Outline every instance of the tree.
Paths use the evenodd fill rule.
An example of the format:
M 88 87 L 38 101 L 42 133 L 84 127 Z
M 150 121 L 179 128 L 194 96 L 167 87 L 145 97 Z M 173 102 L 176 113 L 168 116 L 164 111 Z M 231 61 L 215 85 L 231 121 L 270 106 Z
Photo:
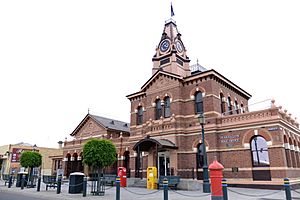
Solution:
M 110 140 L 102 139 L 92 139 L 85 144 L 83 148 L 83 162 L 89 166 L 94 170 L 94 174 L 97 170 L 97 178 L 98 176 L 97 182 L 98 180 L 97 187 L 97 193 L 100 193 L 100 173 L 102 174 L 104 168 L 113 165 L 116 160 L 116 153 L 117 151 L 115 146 Z
M 42 155 L 40 153 L 31 151 L 26 151 L 22 153 L 20 159 L 20 163 L 22 167 L 29 168 L 30 174 L 29 172 L 30 176 L 29 177 L 31 182 L 32 188 L 33 186 L 33 176 L 32 178 L 33 169 L 34 167 L 38 167 L 41 166 L 42 162 Z

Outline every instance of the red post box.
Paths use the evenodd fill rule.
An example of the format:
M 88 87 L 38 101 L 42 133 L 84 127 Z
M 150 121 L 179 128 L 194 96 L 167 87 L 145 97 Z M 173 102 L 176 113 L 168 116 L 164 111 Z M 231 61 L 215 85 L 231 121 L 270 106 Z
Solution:
M 209 166 L 210 173 L 211 185 L 212 195 L 212 199 L 217 199 L 221 197 L 223 197 L 222 187 L 223 169 L 224 169 L 223 165 L 218 162 L 216 158 L 215 159 Z
M 127 180 L 126 173 L 126 168 L 124 167 L 119 167 L 118 170 L 118 175 L 120 178 L 120 186 L 122 187 L 126 187 L 126 178 Z

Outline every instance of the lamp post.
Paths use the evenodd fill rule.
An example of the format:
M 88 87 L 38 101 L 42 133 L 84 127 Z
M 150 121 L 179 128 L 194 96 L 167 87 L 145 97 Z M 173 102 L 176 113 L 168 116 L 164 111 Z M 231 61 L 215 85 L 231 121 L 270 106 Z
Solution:
M 210 193 L 210 184 L 208 171 L 207 160 L 207 156 L 205 142 L 204 126 L 205 122 L 205 118 L 203 114 L 200 114 L 199 117 L 199 121 L 201 126 L 202 134 L 202 139 L 203 155 L 204 155 L 203 158 L 203 192 L 206 193 Z M 200 149 L 200 146 L 199 147 Z

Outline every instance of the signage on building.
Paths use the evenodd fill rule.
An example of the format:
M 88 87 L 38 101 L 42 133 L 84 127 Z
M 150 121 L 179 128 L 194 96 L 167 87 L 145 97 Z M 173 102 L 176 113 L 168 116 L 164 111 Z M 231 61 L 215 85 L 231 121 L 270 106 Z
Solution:
M 21 148 L 13 148 L 12 151 L 11 162 L 19 162 L 21 154 L 21 152 L 24 150 Z
M 235 143 L 240 141 L 240 135 L 221 135 L 219 136 L 220 142 L 221 143 Z
M 270 127 L 269 126 L 268 131 L 277 131 L 279 129 L 276 125 L 276 127 Z
M 11 162 L 20 162 L 21 153 L 24 151 L 32 151 L 32 149 L 15 148 L 13 148 L 12 151 Z

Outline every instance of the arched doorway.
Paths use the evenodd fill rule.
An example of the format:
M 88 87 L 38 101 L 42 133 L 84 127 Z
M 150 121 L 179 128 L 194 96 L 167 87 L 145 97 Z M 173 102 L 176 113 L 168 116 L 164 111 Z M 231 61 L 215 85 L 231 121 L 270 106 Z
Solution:
M 65 170 L 65 174 L 68 178 L 71 172 L 71 155 L 69 152 L 66 156 L 66 161 Z
M 130 177 L 130 169 L 131 171 L 130 166 L 130 152 L 129 151 L 125 151 L 124 154 L 124 158 L 123 167 L 127 168 L 126 169 L 126 170 L 127 175 L 126 175 L 129 179 Z
M 135 177 L 142 178 L 148 166 L 151 167 L 155 166 L 157 169 L 158 173 L 158 177 L 161 175 L 171 175 L 172 170 L 174 174 L 174 171 L 171 167 L 172 161 L 170 158 L 170 151 L 178 148 L 175 144 L 170 141 L 166 139 L 159 139 L 147 137 L 135 143 L 134 148 L 132 149 L 136 151 L 135 156 L 136 154 L 135 161 Z M 147 152 L 146 156 L 142 156 L 146 153 L 144 152 Z M 172 162 L 176 163 L 175 161 Z
M 77 172 L 78 164 L 78 154 L 76 153 L 74 153 L 72 157 L 72 158 L 71 162 L 72 160 L 71 165 L 71 173 L 76 172 Z

